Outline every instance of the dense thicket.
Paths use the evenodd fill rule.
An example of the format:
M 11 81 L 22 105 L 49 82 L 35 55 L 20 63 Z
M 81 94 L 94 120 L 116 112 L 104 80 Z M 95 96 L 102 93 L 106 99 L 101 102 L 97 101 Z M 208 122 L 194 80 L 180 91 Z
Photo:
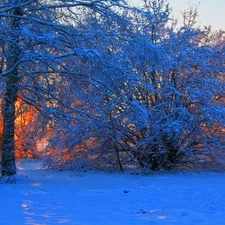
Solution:
M 2 153 L 3 175 L 13 175 L 16 171 L 14 163 L 15 145 L 21 151 L 25 148 L 31 154 L 30 150 L 35 148 L 43 151 L 32 155 L 45 156 L 47 166 L 63 168 L 91 167 L 102 168 L 109 167 L 122 170 L 126 168 L 142 168 L 154 170 L 169 170 L 184 164 L 193 165 L 197 163 L 222 164 L 225 144 L 224 136 L 225 116 L 224 99 L 225 47 L 224 32 L 212 32 L 208 26 L 202 29 L 196 27 L 196 10 L 191 9 L 183 14 L 183 26 L 177 26 L 176 21 L 171 19 L 171 10 L 166 0 L 154 0 L 144 1 L 143 9 L 136 9 L 115 2 L 103 1 L 60 1 L 56 4 L 52 1 L 28 1 L 17 0 L 1 2 L 0 6 L 1 28 L 0 38 L 1 44 L 1 81 L 3 88 L 3 142 Z M 16 132 L 21 135 L 20 126 L 27 137 L 19 146 L 14 144 L 14 124 Z M 20 114 L 24 120 L 27 111 L 34 116 L 22 127 L 18 120 Z M 16 108 L 16 103 L 23 106 L 21 115 Z

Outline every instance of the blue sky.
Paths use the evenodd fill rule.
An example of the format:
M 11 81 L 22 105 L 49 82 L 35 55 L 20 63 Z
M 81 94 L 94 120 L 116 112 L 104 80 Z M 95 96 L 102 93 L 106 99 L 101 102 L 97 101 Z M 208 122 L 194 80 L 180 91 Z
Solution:
M 221 29 L 225 30 L 225 0 L 169 0 L 170 5 L 173 9 L 173 15 L 177 18 L 181 18 L 181 11 L 183 11 L 191 6 L 197 6 L 198 4 L 198 10 L 199 18 L 198 16 L 199 25 L 211 25 L 214 30 L 218 30 Z M 128 2 L 133 2 L 135 5 L 140 4 L 141 0 L 128 0 Z

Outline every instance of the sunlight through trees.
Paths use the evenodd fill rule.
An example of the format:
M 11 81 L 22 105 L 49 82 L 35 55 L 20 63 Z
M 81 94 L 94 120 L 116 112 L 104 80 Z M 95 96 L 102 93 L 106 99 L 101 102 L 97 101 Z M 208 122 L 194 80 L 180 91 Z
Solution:
M 166 0 L 143 0 L 143 8 L 134 8 L 121 1 L 92 0 L 82 1 L 63 1 L 3 0 L 0 4 L 1 31 L 0 37 L 1 111 L 0 125 L 1 129 L 2 176 L 10 176 L 16 174 L 15 158 L 32 157 L 44 157 L 46 166 L 59 169 L 94 168 L 122 170 L 132 168 L 140 168 L 150 170 L 168 170 L 187 167 L 192 169 L 198 167 L 202 169 L 224 168 L 225 133 L 225 107 L 224 103 L 225 89 L 224 83 L 225 63 L 225 31 L 213 32 L 210 27 L 200 28 L 196 26 L 197 9 L 190 9 L 183 13 L 183 26 L 177 26 L 177 22 L 171 18 L 172 10 Z

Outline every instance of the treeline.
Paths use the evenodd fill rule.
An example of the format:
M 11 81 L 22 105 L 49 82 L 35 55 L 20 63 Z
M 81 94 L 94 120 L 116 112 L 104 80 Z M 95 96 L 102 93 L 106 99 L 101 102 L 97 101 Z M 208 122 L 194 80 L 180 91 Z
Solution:
M 186 167 L 193 168 L 202 167 L 223 168 L 223 158 L 225 149 L 225 109 L 224 104 L 225 88 L 224 84 L 225 64 L 225 36 L 223 31 L 213 32 L 210 27 L 200 28 L 196 26 L 197 18 L 197 10 L 192 8 L 183 13 L 183 24 L 178 26 L 177 21 L 172 18 L 172 10 L 166 0 L 147 0 L 143 2 L 143 8 L 132 8 L 124 2 L 114 1 L 59 1 L 55 3 L 51 1 L 30 1 L 16 0 L 12 1 L 2 1 L 0 5 L 1 29 L 0 34 L 2 118 L 2 172 L 5 176 L 16 174 L 14 152 L 17 158 L 28 157 L 45 157 L 47 167 L 62 169 L 95 168 L 109 168 L 122 170 L 132 168 L 140 168 L 152 170 L 169 170 Z

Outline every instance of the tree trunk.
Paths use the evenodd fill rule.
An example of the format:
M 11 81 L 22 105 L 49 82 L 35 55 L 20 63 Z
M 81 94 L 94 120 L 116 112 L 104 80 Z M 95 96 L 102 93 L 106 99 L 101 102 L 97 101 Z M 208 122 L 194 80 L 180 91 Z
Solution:
M 4 104 L 3 117 L 3 127 L 4 125 L 3 136 L 2 157 L 2 175 L 5 176 L 10 176 L 16 174 L 15 155 L 14 136 L 15 124 L 14 126 L 15 116 L 15 104 L 17 97 L 17 93 L 16 80 L 14 76 L 14 74 L 12 74 L 7 80 L 6 85 L 5 100 Z
M 17 98 L 19 75 L 17 65 L 19 61 L 21 56 L 20 39 L 20 18 L 16 16 L 21 16 L 22 12 L 20 8 L 15 8 L 12 14 L 16 17 L 13 17 L 9 24 L 9 28 L 12 34 L 8 37 L 12 40 L 10 44 L 8 44 L 7 49 L 8 51 L 6 59 L 6 67 L 7 71 L 10 71 L 6 78 L 5 77 L 6 84 L 5 86 L 6 88 L 4 96 L 3 121 L 3 133 L 2 156 L 2 176 L 11 176 L 16 174 L 15 155 L 14 133 L 15 131 L 15 107 Z M 15 0 L 15 4 L 20 2 L 20 0 Z

